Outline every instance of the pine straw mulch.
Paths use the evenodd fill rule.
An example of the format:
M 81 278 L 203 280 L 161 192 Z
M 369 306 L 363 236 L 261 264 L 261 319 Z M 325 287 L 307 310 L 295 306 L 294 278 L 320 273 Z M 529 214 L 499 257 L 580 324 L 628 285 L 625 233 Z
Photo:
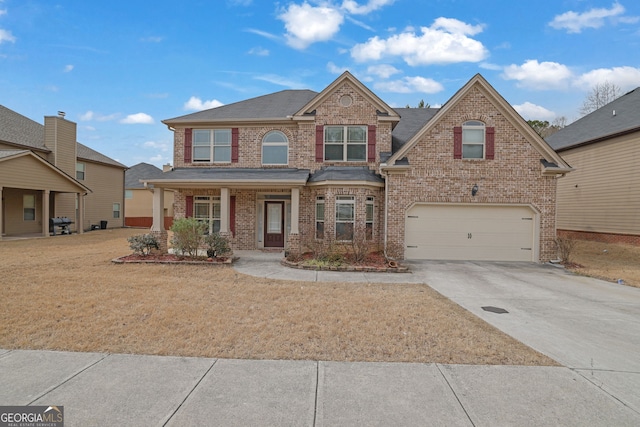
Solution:
M 125 237 L 144 231 L 131 229 L 93 231 L 85 234 L 39 239 L 0 242 L 0 298 L 3 307 L 0 311 L 0 349 L 36 349 L 253 359 L 282 359 L 348 361 L 429 362 L 457 364 L 557 365 L 554 361 L 504 334 L 424 285 L 345 283 L 315 283 L 266 279 L 246 276 L 224 265 L 113 264 L 110 260 L 131 252 Z

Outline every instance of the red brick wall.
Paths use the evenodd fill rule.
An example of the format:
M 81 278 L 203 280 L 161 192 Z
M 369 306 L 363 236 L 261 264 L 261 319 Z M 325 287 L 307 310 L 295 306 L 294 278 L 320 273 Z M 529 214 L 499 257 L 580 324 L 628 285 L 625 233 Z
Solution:
M 607 243 L 620 243 L 640 246 L 640 235 L 635 235 L 606 233 L 565 230 L 558 230 L 557 232 L 559 237 L 564 237 L 574 239 L 600 242 Z

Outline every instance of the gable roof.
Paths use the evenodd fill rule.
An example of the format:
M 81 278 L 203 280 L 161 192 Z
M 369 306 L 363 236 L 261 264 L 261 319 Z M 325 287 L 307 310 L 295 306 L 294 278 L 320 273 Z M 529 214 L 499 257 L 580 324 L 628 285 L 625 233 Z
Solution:
M 86 193 L 92 192 L 89 188 L 79 181 L 66 173 L 59 168 L 44 159 L 30 150 L 0 150 L 0 163 L 7 162 L 23 157 L 31 158 L 36 160 L 52 171 L 54 173 L 59 175 L 66 181 L 77 187 L 83 191 L 88 192 Z
M 377 108 L 379 117 L 384 117 L 388 120 L 398 122 L 400 119 L 396 111 L 387 104 L 357 79 L 348 71 L 346 71 L 313 98 L 305 105 L 296 112 L 295 117 L 302 118 L 313 113 L 317 106 L 324 102 L 329 95 L 337 88 L 346 82 L 348 82 L 365 98 L 369 100 Z
M 461 89 L 457 91 L 413 137 L 398 149 L 381 167 L 386 168 L 391 167 L 404 157 L 409 150 L 418 143 L 421 137 L 428 132 L 475 87 L 479 88 L 483 93 L 503 114 L 519 131 L 540 154 L 543 158 L 543 172 L 553 174 L 570 172 L 572 169 L 526 122 L 515 110 L 480 74 L 476 74 Z
M 45 126 L 34 121 L 4 106 L 0 105 L 0 141 L 21 147 L 40 151 L 50 153 L 50 149 L 44 145 L 44 138 Z M 77 155 L 78 159 L 96 162 L 119 167 L 126 169 L 126 166 L 76 141 L 77 147 Z
M 161 121 L 168 126 L 175 125 L 232 121 L 263 120 L 288 120 L 304 105 L 316 96 L 317 92 L 309 90 L 285 90 L 278 92 L 257 97 L 186 115 Z
M 142 162 L 131 167 L 125 173 L 125 189 L 144 189 L 144 184 L 140 180 L 144 179 L 161 178 L 163 175 L 163 171 L 159 168 L 150 164 Z
M 628 133 L 640 131 L 640 86 L 624 95 L 585 116 L 546 138 L 550 146 L 557 150 L 564 150 L 578 146 L 596 142 Z

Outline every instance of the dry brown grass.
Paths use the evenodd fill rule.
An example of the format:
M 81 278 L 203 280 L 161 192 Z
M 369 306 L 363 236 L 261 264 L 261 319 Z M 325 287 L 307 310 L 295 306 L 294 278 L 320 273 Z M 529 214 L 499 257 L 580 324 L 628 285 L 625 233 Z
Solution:
M 571 267 L 570 270 L 580 274 L 615 282 L 619 279 L 623 279 L 624 283 L 631 286 L 640 287 L 640 246 L 621 244 L 602 243 L 590 241 L 576 240 L 576 244 L 572 252 L 571 261 L 579 265 L 579 267 Z
M 100 230 L 85 234 L 33 240 L 0 242 L 0 302 L 0 348 L 38 349 L 257 359 L 299 359 L 345 361 L 431 362 L 465 364 L 554 365 L 553 361 L 497 330 L 424 285 L 382 285 L 296 282 L 254 278 L 237 273 L 232 267 L 163 265 L 113 264 L 111 258 L 130 253 L 126 237 L 141 230 Z

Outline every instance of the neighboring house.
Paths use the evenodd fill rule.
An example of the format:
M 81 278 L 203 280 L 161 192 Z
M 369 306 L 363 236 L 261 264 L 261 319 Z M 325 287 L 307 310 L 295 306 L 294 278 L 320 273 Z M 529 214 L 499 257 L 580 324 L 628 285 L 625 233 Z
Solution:
M 108 228 L 122 227 L 124 215 L 124 176 L 125 166 L 94 150 L 76 142 L 76 124 L 65 119 L 63 114 L 45 117 L 44 126 L 5 107 L 0 105 L 0 151 L 1 235 L 41 234 L 49 236 L 49 218 L 66 217 L 72 220 L 71 230 L 81 232 L 105 223 Z
M 152 213 L 152 202 L 153 190 L 145 187 L 141 179 L 161 178 L 163 174 L 162 170 L 155 166 L 147 163 L 139 163 L 129 168 L 125 173 L 125 226 L 150 228 L 152 225 L 153 214 Z M 172 225 L 173 219 L 173 205 L 174 199 L 172 190 L 165 190 L 163 212 L 165 229 L 167 229 Z M 166 169 L 170 170 L 170 166 L 166 165 Z
M 208 224 L 209 229 L 229 237 L 234 249 L 284 248 L 293 253 L 304 251 L 310 244 L 334 242 L 349 244 L 364 239 L 386 250 L 390 256 L 409 259 L 441 259 L 543 261 L 556 258 L 555 209 L 556 179 L 572 169 L 547 145 L 481 75 L 476 75 L 440 109 L 393 109 L 348 72 L 344 73 L 320 93 L 307 90 L 287 90 L 163 121 L 174 133 L 174 169 L 160 178 L 146 180 L 148 185 L 175 190 L 175 218 L 194 217 Z M 152 229 L 166 243 L 161 217 L 156 217 Z M 162 206 L 162 191 L 154 194 L 154 205 Z
M 558 183 L 557 210 L 557 227 L 560 233 L 578 238 L 612 242 L 640 244 L 640 159 L 640 91 L 639 87 L 569 125 L 547 138 L 548 142 L 576 171 Z

